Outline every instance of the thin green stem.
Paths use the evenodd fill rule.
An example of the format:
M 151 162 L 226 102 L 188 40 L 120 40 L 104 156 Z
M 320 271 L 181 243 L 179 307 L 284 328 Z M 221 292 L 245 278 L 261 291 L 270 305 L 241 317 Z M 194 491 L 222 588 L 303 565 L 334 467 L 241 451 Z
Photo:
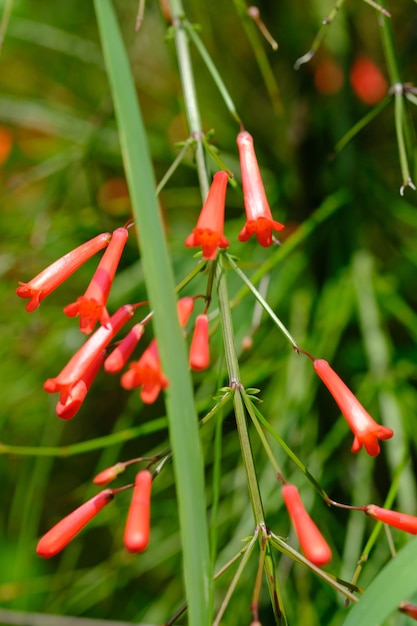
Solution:
M 362 118 L 348 130 L 345 134 L 337 143 L 334 150 L 335 154 L 336 154 L 343 150 L 350 141 L 364 128 L 391 102 L 393 96 L 389 95 L 374 107 Z
M 218 265 L 217 278 L 218 293 L 226 361 L 229 378 L 230 387 L 235 390 L 234 397 L 234 405 L 236 421 L 247 479 L 248 486 L 256 527 L 265 522 L 261 498 L 258 485 L 254 463 L 248 431 L 244 406 L 241 393 L 242 385 L 240 379 L 239 367 L 234 342 L 234 335 L 225 274 L 220 260 Z
M 276 315 L 270 306 L 252 283 L 240 269 L 229 253 L 225 254 L 232 268 L 245 284 L 252 293 L 280 330 L 285 337 L 290 343 L 294 349 L 298 351 L 298 345 L 286 327 Z
M 263 446 L 276 474 L 282 474 L 282 472 L 263 431 L 253 407 L 253 402 L 245 390 L 242 393 L 243 400 L 247 411 L 256 429 Z
M 242 123 L 241 119 L 237 112 L 235 105 L 219 73 L 208 52 L 201 39 L 193 26 L 186 19 L 182 22 L 188 35 L 195 46 L 207 67 L 229 111 L 238 124 L 241 125 Z
M 247 564 L 255 545 L 258 539 L 259 531 L 257 528 L 251 540 L 245 548 L 244 551 L 243 557 L 230 584 L 219 610 L 214 621 L 212 626 L 219 626 L 221 620 L 228 605 L 242 573 Z
M 379 23 L 382 41 L 391 87 L 391 91 L 394 95 L 395 102 L 394 111 L 395 126 L 398 146 L 400 165 L 403 182 L 400 188 L 400 194 L 404 196 L 404 191 L 407 186 L 414 190 L 416 189 L 411 177 L 410 172 L 405 136 L 411 135 L 405 109 L 405 96 L 403 82 L 401 76 L 399 61 L 396 52 L 391 20 L 383 16 L 379 16 Z M 385 8 L 385 0 L 381 0 L 380 4 L 383 9 Z
M 156 195 L 158 196 L 183 159 L 188 149 L 195 141 L 194 137 L 189 137 L 184 143 L 179 153 L 171 165 L 168 169 L 163 177 L 156 187 Z
M 304 64 L 310 61 L 316 53 L 320 46 L 327 32 L 328 28 L 335 18 L 338 12 L 342 6 L 345 0 L 336 0 L 336 1 L 332 9 L 326 18 L 322 22 L 321 26 L 316 36 L 313 41 L 312 45 L 309 51 L 301 57 L 297 59 L 293 67 L 297 70 Z
M 248 14 L 248 8 L 245 0 L 234 0 L 235 7 L 242 21 L 242 24 L 252 48 L 256 60 L 275 111 L 277 115 L 283 114 L 283 106 L 279 87 L 263 46 L 260 35 L 255 24 Z
M 188 36 L 184 20 L 184 12 L 181 0 L 168 0 L 172 16 L 173 24 L 175 31 L 175 42 L 178 60 L 181 81 L 184 97 L 185 109 L 189 128 L 192 136 L 196 142 L 196 161 L 202 200 L 204 201 L 207 195 L 209 187 L 209 183 L 202 139 L 203 136 L 201 118 L 199 110 L 189 46 Z

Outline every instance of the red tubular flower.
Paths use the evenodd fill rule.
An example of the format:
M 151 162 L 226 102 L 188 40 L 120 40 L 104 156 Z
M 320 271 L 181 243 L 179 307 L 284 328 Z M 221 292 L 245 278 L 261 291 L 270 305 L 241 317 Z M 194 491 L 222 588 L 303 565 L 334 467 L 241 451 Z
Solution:
M 134 325 L 127 335 L 126 335 L 106 359 L 104 363 L 104 368 L 107 373 L 112 374 L 118 373 L 124 367 L 138 343 L 143 334 L 145 329 L 143 324 L 139 323 Z
M 407 514 L 382 508 L 374 504 L 370 504 L 365 507 L 364 513 L 372 518 L 399 529 L 414 535 L 417 534 L 417 517 Z
M 370 106 L 378 104 L 388 93 L 388 83 L 378 66 L 370 59 L 366 57 L 358 57 L 355 61 L 350 71 L 349 76 L 351 84 L 356 95 L 361 101 Z
M 273 242 L 272 235 L 272 230 L 280 231 L 284 228 L 283 224 L 273 220 L 271 212 L 266 195 L 254 149 L 252 136 L 247 131 L 243 131 L 238 134 L 237 141 L 239 151 L 244 201 L 247 221 L 246 224 L 239 234 L 238 239 L 243 242 L 248 240 L 252 235 L 256 235 L 258 241 L 261 246 L 266 247 L 271 246 Z
M 56 406 L 56 413 L 59 418 L 66 420 L 73 418 L 79 410 L 100 368 L 104 361 L 105 354 L 104 350 L 101 351 L 82 377 L 75 384 L 61 392 L 59 400 Z
M 177 303 L 177 310 L 180 324 L 181 328 L 185 327 L 194 309 L 194 298 L 190 297 L 182 297 Z
M 109 244 L 111 237 L 110 233 L 103 233 L 79 246 L 56 261 L 27 283 L 18 281 L 20 286 L 16 290 L 16 294 L 22 298 L 32 298 L 26 307 L 26 311 L 31 312 L 39 307 L 41 301 L 59 286 L 73 273 L 95 254 Z
M 84 527 L 101 509 L 113 499 L 114 495 L 112 489 L 106 489 L 90 499 L 60 521 L 40 539 L 37 545 L 36 551 L 38 555 L 44 558 L 51 558 L 60 552 Z
M 77 301 L 68 305 L 64 309 L 64 313 L 70 317 L 80 316 L 80 331 L 86 334 L 91 334 L 98 320 L 103 325 L 107 324 L 109 317 L 106 306 L 111 287 L 122 253 L 128 238 L 128 232 L 126 228 L 118 228 L 113 233 L 110 242 L 84 295 L 78 298 Z
M 316 566 L 323 566 L 331 560 L 331 550 L 329 546 L 313 521 L 305 509 L 299 494 L 297 487 L 291 484 L 285 484 L 282 488 L 282 494 L 290 517 L 295 530 L 302 550 L 307 558 Z
M 125 471 L 126 465 L 120 462 L 110 467 L 103 470 L 97 474 L 93 480 L 93 483 L 99 486 L 105 486 L 113 481 L 121 474 Z
M 209 326 L 208 317 L 205 313 L 197 316 L 189 354 L 189 361 L 191 369 L 195 371 L 200 371 L 205 369 L 210 365 L 209 342 Z
M 313 363 L 315 371 L 327 387 L 335 400 L 349 425 L 354 435 L 354 441 L 351 449 L 355 454 L 364 446 L 370 456 L 375 456 L 379 454 L 380 450 L 378 439 L 385 440 L 390 439 L 394 434 L 392 430 L 375 422 L 374 420 L 364 408 L 352 392 L 330 366 L 327 361 L 320 359 L 315 359 Z
M 190 235 L 186 238 L 185 243 L 186 247 L 196 247 L 201 245 L 203 253 L 203 258 L 210 260 L 215 258 L 217 252 L 217 248 L 226 248 L 230 244 L 223 234 L 226 191 L 228 176 L 225 171 L 219 171 L 214 174 L 212 183 L 197 222 L 197 226 Z
M 415 620 L 417 620 L 417 606 L 407 602 L 404 601 L 399 604 L 398 610 L 403 613 Z
M 57 377 L 47 380 L 44 385 L 44 389 L 49 393 L 62 392 L 69 391 L 72 386 L 84 377 L 101 352 L 110 342 L 122 327 L 133 315 L 134 311 L 134 307 L 128 304 L 121 307 L 110 318 L 107 326 L 101 326 L 83 345 L 70 360 Z
M 148 546 L 150 534 L 150 503 L 152 483 L 152 474 L 148 470 L 144 470 L 137 473 L 135 480 L 135 484 L 132 499 L 128 513 L 124 535 L 124 545 L 130 552 L 135 553 L 143 552 Z
M 129 370 L 122 375 L 121 382 L 122 387 L 128 390 L 141 387 L 141 398 L 144 403 L 149 404 L 153 403 L 157 398 L 161 390 L 166 388 L 169 384 L 169 382 L 162 372 L 156 340 L 153 339 L 138 361 L 130 363 Z

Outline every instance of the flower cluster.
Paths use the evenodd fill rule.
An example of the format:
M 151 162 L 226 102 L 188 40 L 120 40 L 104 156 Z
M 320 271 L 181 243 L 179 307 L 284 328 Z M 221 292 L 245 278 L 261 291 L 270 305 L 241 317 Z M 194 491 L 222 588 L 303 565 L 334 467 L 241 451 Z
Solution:
M 145 330 L 145 325 L 152 315 L 145 320 L 134 325 L 120 342 L 113 343 L 117 334 L 132 318 L 136 309 L 143 303 L 122 305 L 112 316 L 107 312 L 107 303 L 112 283 L 128 237 L 128 228 L 118 228 L 112 233 L 104 233 L 83 244 L 56 261 L 28 283 L 21 283 L 16 292 L 19 297 L 31 299 L 26 308 L 29 312 L 34 311 L 45 297 L 57 288 L 74 272 L 96 253 L 105 248 L 103 255 L 84 295 L 64 308 L 64 312 L 68 317 L 80 317 L 80 331 L 90 336 L 56 377 L 47 379 L 43 386 L 47 393 L 60 393 L 55 412 L 62 419 L 70 419 L 77 414 L 101 366 L 109 374 L 119 373 L 127 364 Z M 156 339 L 153 339 L 138 360 L 130 362 L 128 370 L 121 376 L 121 385 L 127 390 L 139 388 L 143 403 L 151 403 L 156 400 L 161 390 L 167 388 L 169 382 L 162 372 Z M 209 366 L 208 334 L 208 319 L 205 313 L 197 317 L 190 353 L 190 368 L 197 371 Z M 180 325 L 185 327 L 194 308 L 194 298 L 186 297 L 178 301 L 178 313 Z M 100 327 L 93 332 L 97 322 Z
M 103 508 L 113 500 L 116 493 L 121 490 L 106 488 L 74 510 L 60 521 L 39 540 L 36 550 L 37 554 L 44 558 L 51 558 L 63 550 L 71 541 Z M 150 505 L 152 482 L 152 473 L 148 470 L 141 470 L 136 475 L 131 502 L 127 517 L 124 536 L 124 545 L 131 553 L 143 552 L 148 546 L 150 535 Z
M 252 136 L 246 131 L 241 131 L 238 135 L 237 139 L 240 161 L 244 202 L 247 220 L 237 239 L 243 242 L 255 235 L 260 245 L 264 247 L 270 247 L 274 241 L 272 231 L 281 231 L 285 226 L 274 220 L 268 202 L 254 148 Z M 185 241 L 185 245 L 189 247 L 196 247 L 201 246 L 204 259 L 211 260 L 215 258 L 218 248 L 226 248 L 230 244 L 224 235 L 224 222 L 226 191 L 228 180 L 228 174 L 224 171 L 219 171 L 214 174 L 213 180 L 199 217 L 195 228 Z

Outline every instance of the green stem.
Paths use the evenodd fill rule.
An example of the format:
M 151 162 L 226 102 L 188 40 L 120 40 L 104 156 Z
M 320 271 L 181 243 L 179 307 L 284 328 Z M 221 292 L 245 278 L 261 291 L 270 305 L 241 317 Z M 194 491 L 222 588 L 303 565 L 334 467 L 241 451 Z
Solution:
M 201 39 L 193 26 L 188 21 L 184 20 L 183 24 L 190 38 L 197 49 L 212 77 L 225 103 L 228 110 L 239 125 L 243 124 L 237 112 L 233 101 L 219 73 L 210 56 Z
M 270 306 L 252 283 L 240 269 L 231 256 L 227 252 L 226 254 L 228 261 L 233 269 L 253 294 L 257 300 L 275 323 L 286 338 L 297 352 L 298 350 L 298 345 L 286 327 L 276 315 Z
M 264 516 L 261 498 L 258 485 L 251 447 L 247 425 L 245 411 L 241 393 L 242 387 L 237 357 L 234 342 L 234 335 L 225 276 L 220 257 L 217 274 L 218 293 L 226 360 L 226 364 L 229 376 L 229 383 L 231 388 L 235 390 L 234 397 L 234 406 L 237 426 L 250 496 L 252 506 L 256 525 L 259 526 L 264 523 Z
M 391 90 L 395 99 L 394 116 L 398 147 L 401 172 L 402 174 L 403 183 L 400 189 L 400 194 L 404 196 L 404 191 L 407 186 L 414 190 L 416 189 L 410 174 L 405 136 L 411 135 L 405 109 L 405 99 L 404 88 L 394 42 L 391 20 L 381 15 L 379 20 L 382 42 L 391 86 Z M 385 0 L 380 0 L 381 8 L 385 8 Z
M 189 128 L 192 136 L 196 142 L 196 161 L 200 187 L 203 202 L 208 194 L 209 183 L 202 139 L 203 135 L 201 119 L 199 111 L 192 65 L 187 32 L 184 20 L 184 12 L 181 0 L 168 0 L 175 30 L 175 42 L 178 60 L 182 89 L 184 96 L 185 110 Z

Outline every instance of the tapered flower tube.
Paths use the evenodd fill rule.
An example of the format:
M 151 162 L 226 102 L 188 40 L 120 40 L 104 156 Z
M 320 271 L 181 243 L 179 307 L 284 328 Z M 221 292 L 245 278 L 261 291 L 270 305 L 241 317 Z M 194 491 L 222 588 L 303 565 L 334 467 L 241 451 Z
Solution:
M 86 291 L 83 296 L 79 297 L 76 302 L 69 304 L 64 309 L 64 313 L 70 317 L 80 316 L 80 331 L 86 334 L 90 334 L 98 321 L 104 326 L 109 320 L 109 315 L 107 311 L 106 306 L 112 283 L 123 251 L 128 238 L 128 232 L 126 228 L 118 228 L 113 233 L 109 244 Z
M 61 392 L 59 400 L 56 406 L 56 413 L 59 418 L 66 420 L 72 419 L 78 412 L 81 407 L 88 392 L 94 380 L 104 361 L 105 355 L 105 350 L 101 351 L 82 377 L 73 386 Z
M 414 535 L 417 534 L 417 517 L 407 514 L 383 508 L 373 504 L 370 504 L 365 507 L 364 512 L 369 516 L 388 525 L 399 529 Z
M 226 190 L 228 181 L 228 174 L 224 171 L 219 171 L 214 174 L 213 180 L 196 225 L 192 233 L 186 239 L 184 244 L 188 247 L 202 247 L 203 257 L 208 260 L 213 260 L 216 256 L 218 248 L 226 248 L 230 244 L 223 234 L 224 228 L 224 221 Z
M 262 247 L 269 247 L 273 244 L 272 230 L 279 231 L 283 230 L 284 225 L 274 220 L 269 205 L 266 195 L 254 148 L 252 136 L 246 131 L 243 131 L 238 134 L 237 143 L 239 151 L 244 201 L 247 221 L 244 227 L 241 231 L 238 237 L 239 241 L 245 242 L 254 234 Z
M 166 388 L 170 383 L 163 374 L 160 362 L 156 340 L 153 339 L 138 361 L 130 363 L 129 370 L 122 375 L 121 380 L 122 387 L 128 390 L 136 388 L 141 388 L 140 396 L 143 402 L 147 404 L 153 403 L 157 398 L 161 390 Z
M 282 488 L 282 494 L 290 517 L 295 530 L 302 550 L 306 557 L 316 566 L 323 566 L 331 560 L 331 549 L 315 524 L 305 509 L 298 491 L 297 487 L 291 484 L 285 484 Z
M 380 448 L 378 440 L 386 440 L 391 438 L 394 433 L 390 428 L 380 425 L 372 418 L 352 392 L 331 367 L 328 362 L 322 359 L 317 359 L 313 361 L 314 369 L 329 390 L 339 407 L 350 427 L 354 435 L 354 441 L 351 449 L 355 454 L 364 446 L 367 452 L 371 456 L 375 456 L 379 454 Z
M 93 480 L 93 483 L 99 486 L 104 486 L 112 482 L 121 474 L 125 471 L 126 465 L 125 463 L 119 462 L 114 465 L 103 470 L 96 475 Z
M 37 545 L 36 551 L 38 555 L 44 558 L 50 558 L 54 556 L 64 549 L 73 538 L 98 514 L 101 509 L 113 499 L 114 495 L 112 489 L 105 489 L 90 499 L 60 521 L 40 539 Z
M 70 360 L 57 377 L 49 379 L 44 383 L 44 388 L 48 393 L 63 392 L 69 392 L 70 388 L 84 377 L 99 355 L 110 342 L 127 321 L 133 316 L 134 310 L 134 306 L 128 304 L 121 307 L 111 316 L 107 325 L 99 328 L 83 345 Z
M 417 621 L 417 606 L 412 604 L 408 602 L 402 601 L 404 602 L 401 602 L 398 608 L 399 611 L 405 614 L 413 619 Z
M 16 289 L 16 294 L 22 298 L 31 298 L 26 307 L 27 312 L 31 312 L 38 308 L 42 300 L 46 297 L 58 287 L 81 266 L 95 254 L 107 246 L 111 239 L 111 233 L 103 233 L 86 242 L 68 253 L 53 263 L 30 281 L 26 283 L 18 281 L 20 286 Z
M 210 364 L 209 341 L 209 326 L 208 317 L 205 313 L 197 316 L 189 354 L 189 360 L 190 366 L 193 371 L 200 371 L 206 369 Z
M 177 309 L 179 321 L 181 328 L 185 327 L 194 309 L 194 297 L 184 297 L 177 301 Z
M 107 373 L 112 374 L 120 372 L 126 364 L 137 345 L 144 332 L 145 328 L 142 323 L 135 324 L 127 335 L 126 335 L 106 359 L 104 363 L 104 368 Z
M 148 546 L 150 535 L 150 505 L 152 482 L 152 474 L 147 470 L 141 470 L 136 476 L 133 494 L 127 518 L 124 535 L 124 545 L 131 553 L 139 553 L 144 551 Z

